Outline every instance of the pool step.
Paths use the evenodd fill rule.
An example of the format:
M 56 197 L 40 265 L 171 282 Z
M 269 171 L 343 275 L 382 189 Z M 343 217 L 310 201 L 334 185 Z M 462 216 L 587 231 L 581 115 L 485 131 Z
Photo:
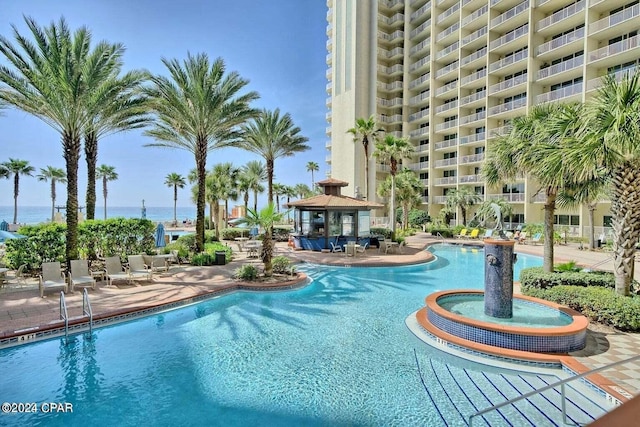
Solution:
M 468 425 L 469 416 L 479 411 L 540 388 L 558 380 L 555 376 L 521 373 L 514 371 L 510 373 L 488 371 L 479 371 L 444 363 L 437 358 L 417 358 L 429 402 L 439 414 L 443 425 L 452 426 L 461 426 Z M 561 393 L 559 388 L 549 390 L 516 403 L 488 413 L 481 417 L 474 418 L 474 426 L 563 426 Z M 566 409 L 569 422 L 580 425 L 584 425 L 598 418 L 611 409 L 605 398 L 588 389 L 582 384 L 568 383 L 566 387 Z

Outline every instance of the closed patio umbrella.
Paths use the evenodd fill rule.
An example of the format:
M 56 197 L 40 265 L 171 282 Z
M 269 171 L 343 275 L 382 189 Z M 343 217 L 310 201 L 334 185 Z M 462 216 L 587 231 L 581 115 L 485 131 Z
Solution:
M 0 243 L 2 243 L 6 241 L 6 240 L 13 239 L 25 238 L 26 236 L 15 233 L 9 232 L 4 230 L 0 230 Z
M 8 224 L 4 219 L 1 223 L 0 221 L 0 231 L 8 231 Z
M 166 245 L 165 238 L 165 231 L 164 227 L 162 223 L 159 223 L 156 229 L 155 236 L 155 241 L 156 247 L 163 247 Z

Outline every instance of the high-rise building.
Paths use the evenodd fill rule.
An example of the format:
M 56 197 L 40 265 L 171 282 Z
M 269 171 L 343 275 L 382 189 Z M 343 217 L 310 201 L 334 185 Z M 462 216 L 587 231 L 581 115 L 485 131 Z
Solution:
M 613 73 L 619 76 L 638 65 L 640 56 L 640 6 L 637 1 L 616 0 L 328 0 L 327 55 L 328 158 L 332 177 L 352 183 L 344 192 L 362 193 L 365 186 L 364 150 L 346 131 L 354 126 L 356 119 L 374 116 L 378 124 L 388 133 L 409 138 L 416 150 L 415 158 L 403 164 L 414 170 L 424 185 L 423 196 L 424 207 L 433 217 L 444 205 L 447 192 L 467 185 L 486 200 L 502 198 L 514 205 L 510 227 L 520 223 L 542 222 L 544 195 L 534 182 L 523 178 L 497 189 L 486 186 L 479 172 L 487 149 L 495 137 L 508 131 L 510 120 L 525 113 L 533 106 L 544 102 L 586 101 L 601 84 L 600 76 Z M 556 224 L 569 226 L 572 234 L 582 234 L 588 224 L 586 208 L 556 211 Z M 383 202 L 376 194 L 376 186 L 388 173 L 387 168 L 370 158 L 368 199 Z M 609 225 L 609 204 L 599 205 L 595 215 L 595 224 L 601 229 Z

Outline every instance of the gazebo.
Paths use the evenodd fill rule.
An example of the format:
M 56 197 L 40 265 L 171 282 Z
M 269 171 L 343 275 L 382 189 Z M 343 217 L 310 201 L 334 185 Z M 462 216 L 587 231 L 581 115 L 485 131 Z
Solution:
M 285 206 L 294 208 L 294 217 L 295 231 L 293 235 L 295 247 L 310 250 L 317 250 L 330 249 L 330 242 L 337 246 L 342 245 L 349 241 L 355 241 L 363 244 L 371 240 L 370 223 L 370 209 L 383 208 L 381 204 L 341 195 L 341 188 L 349 185 L 344 181 L 330 178 L 316 183 L 323 188 L 323 194 L 289 203 Z

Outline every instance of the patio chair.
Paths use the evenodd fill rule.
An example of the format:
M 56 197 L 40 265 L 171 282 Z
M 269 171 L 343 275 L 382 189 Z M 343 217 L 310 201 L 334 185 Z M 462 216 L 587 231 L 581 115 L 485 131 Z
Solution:
M 96 281 L 93 277 L 89 272 L 87 260 L 70 260 L 70 273 L 69 277 L 70 291 L 73 293 L 76 287 L 85 288 L 91 287 L 95 291 Z
M 24 264 L 19 266 L 19 267 L 15 272 L 13 276 L 6 276 L 7 283 L 14 281 L 18 284 L 21 285 L 26 285 L 26 278 L 24 275 L 24 271 L 28 265 Z
M 181 261 L 179 255 L 179 251 L 177 250 L 171 250 L 170 253 L 173 256 L 171 257 L 173 258 L 169 259 L 169 263 L 181 265 Z
M 487 229 L 484 234 L 483 239 L 491 238 L 493 234 L 494 229 Z
M 331 247 L 331 252 L 334 253 L 339 252 L 343 252 L 342 247 L 333 243 L 334 242 L 329 242 Z
M 531 241 L 532 244 L 536 244 L 541 242 L 542 235 L 543 234 L 539 232 L 535 234 L 530 241 Z
M 64 272 L 62 272 L 60 262 L 47 262 L 42 264 L 42 273 L 39 277 L 39 283 L 40 297 L 43 298 L 45 291 L 56 291 L 61 290 L 68 293 L 68 286 Z
M 359 247 L 355 247 L 356 251 L 357 252 L 361 253 L 366 254 L 366 250 L 369 244 L 369 242 L 365 242 L 364 244 Z
M 463 238 L 467 236 L 467 230 L 468 229 L 464 228 L 460 231 L 460 234 L 455 237 L 459 238 Z
M 145 264 L 144 260 L 143 255 L 128 255 L 129 269 L 130 280 L 141 279 L 152 280 L 152 270 L 148 269 Z
M 127 270 L 123 266 L 120 259 L 120 256 L 114 256 L 106 258 L 105 263 L 106 270 L 107 286 L 111 286 L 114 280 L 126 280 L 131 284 L 131 279 L 129 274 Z
M 144 263 L 147 269 L 152 270 L 150 271 L 157 272 L 162 270 L 165 271 L 169 271 L 168 260 L 163 257 L 157 257 L 148 255 L 144 254 L 146 255 L 142 255 Z
M 471 240 L 472 239 L 478 239 L 479 231 L 479 229 L 473 229 L 469 235 L 468 234 L 467 239 Z

